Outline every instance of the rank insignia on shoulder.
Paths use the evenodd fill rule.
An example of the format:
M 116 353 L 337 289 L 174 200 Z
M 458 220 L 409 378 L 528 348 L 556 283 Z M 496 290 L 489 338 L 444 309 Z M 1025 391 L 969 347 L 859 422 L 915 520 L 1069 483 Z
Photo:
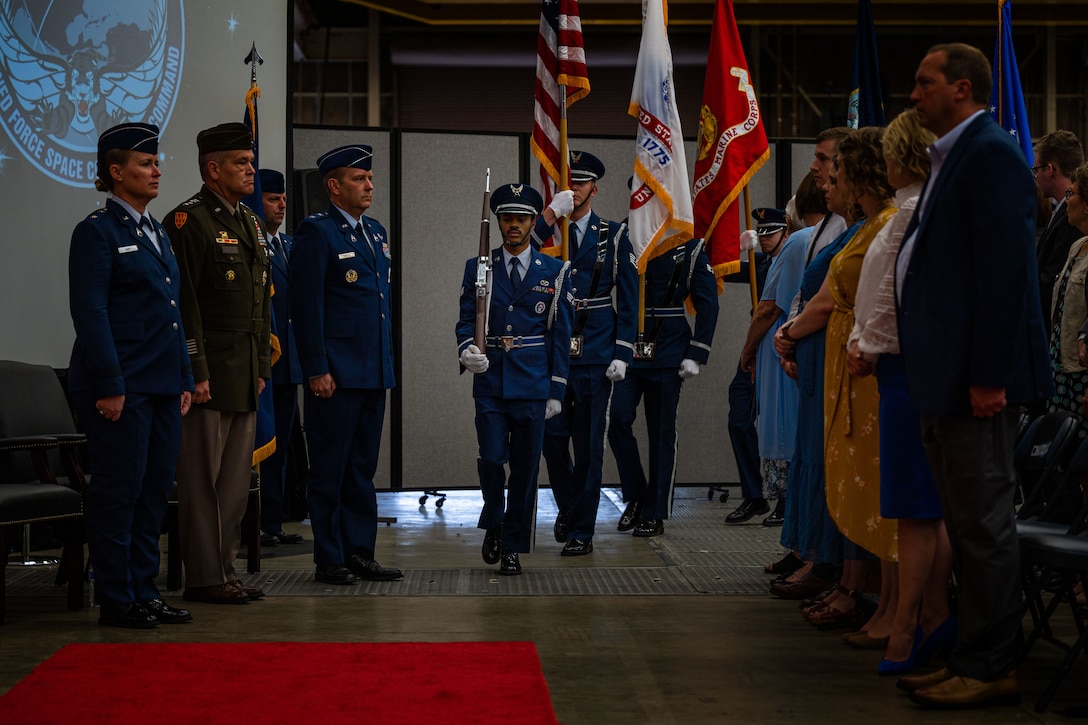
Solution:
M 221 244 L 239 245 L 238 239 L 234 239 L 229 237 L 227 231 L 221 231 L 215 241 Z
M 185 224 L 187 220 L 188 214 L 185 212 L 175 212 L 174 217 L 174 226 L 180 230 Z
M 198 197 L 193 197 L 186 201 L 180 206 L 189 207 L 198 205 L 202 203 L 202 199 Z
M 345 278 L 348 283 L 355 283 L 358 279 L 358 275 L 357 271 L 353 269 L 349 269 L 345 274 Z

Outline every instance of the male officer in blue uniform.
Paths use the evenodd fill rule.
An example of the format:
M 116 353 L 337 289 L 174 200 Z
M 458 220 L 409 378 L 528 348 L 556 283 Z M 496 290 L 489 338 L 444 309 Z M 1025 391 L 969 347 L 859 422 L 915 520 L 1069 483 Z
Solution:
M 475 375 L 473 390 L 480 455 L 478 465 L 484 504 L 478 526 L 486 531 L 482 549 L 484 561 L 490 565 L 500 561 L 500 575 L 521 574 L 519 554 L 530 551 L 533 535 L 537 478 L 546 421 L 560 412 L 567 382 L 572 311 L 568 264 L 534 250 L 530 244 L 533 221 L 544 205 L 538 192 L 526 184 L 507 184 L 494 191 L 490 203 L 502 233 L 503 247 L 493 250 L 486 351 L 475 345 L 477 258 L 468 260 L 461 289 L 459 321 L 456 328 L 459 356 L 464 367 Z M 503 485 L 508 484 L 508 496 L 504 512 Z M 508 462 L 511 469 L 508 480 L 503 466 Z
M 272 367 L 273 403 L 275 422 L 276 449 L 261 465 L 261 545 L 292 544 L 302 543 L 303 538 L 300 534 L 283 532 L 285 483 L 288 450 L 297 413 L 298 385 L 303 382 L 289 307 L 289 253 L 291 238 L 280 232 L 287 206 L 285 179 L 281 172 L 262 168 L 258 173 L 260 184 L 273 287 L 271 300 L 275 328 L 280 345 L 281 355 Z
M 181 433 L 181 420 L 189 408 L 194 387 L 178 303 L 180 273 L 166 230 L 145 211 L 148 203 L 159 195 L 158 126 L 132 122 L 108 129 L 99 138 L 96 188 L 112 193 L 104 206 L 79 223 L 72 236 L 69 264 L 70 309 L 76 335 L 69 371 L 69 388 L 88 438 L 89 468 L 94 481 L 86 495 L 86 529 L 91 561 L 95 569 L 101 624 L 138 629 L 191 620 L 190 612 L 163 603 L 155 583 L 160 563 L 159 539 L 173 481 Z
M 301 364 L 309 387 L 304 406 L 310 463 L 309 504 L 314 541 L 315 580 L 328 584 L 352 584 L 356 579 L 388 581 L 402 578 L 400 570 L 383 567 L 374 560 L 377 526 L 377 500 L 373 480 L 377 465 L 388 389 L 395 386 L 392 351 L 390 297 L 391 254 L 388 235 L 381 224 L 364 214 L 371 205 L 373 190 L 372 147 L 360 144 L 334 148 L 317 160 L 332 205 L 325 211 L 310 216 L 298 226 L 291 254 L 290 305 Z
M 633 355 L 637 310 L 637 268 L 625 224 L 601 219 L 591 208 L 598 181 L 605 175 L 604 163 L 586 151 L 571 151 L 570 163 L 574 209 L 568 213 L 570 276 L 575 308 L 572 330 L 570 372 L 562 413 L 547 422 L 543 452 L 559 513 L 554 526 L 555 540 L 565 543 L 562 556 L 591 554 L 602 479 L 606 420 L 612 383 L 623 379 Z M 552 236 L 557 218 L 556 202 L 564 197 L 560 194 L 538 220 L 534 234 L 538 243 Z
M 670 511 L 675 471 L 676 443 L 676 414 L 683 382 L 696 375 L 708 360 L 718 315 L 718 306 L 716 281 L 701 239 L 694 239 L 649 261 L 645 277 L 645 316 L 643 337 L 636 344 L 635 357 L 624 379 L 614 384 L 608 439 L 618 467 L 624 500 L 641 513 L 633 531 L 635 536 L 650 537 L 662 534 Z M 632 430 L 639 401 L 643 398 L 649 446 L 649 478 L 644 474 L 635 437 Z M 690 297 L 696 314 L 694 336 L 687 321 L 684 301 Z M 621 521 L 618 530 L 631 529 L 630 521 Z

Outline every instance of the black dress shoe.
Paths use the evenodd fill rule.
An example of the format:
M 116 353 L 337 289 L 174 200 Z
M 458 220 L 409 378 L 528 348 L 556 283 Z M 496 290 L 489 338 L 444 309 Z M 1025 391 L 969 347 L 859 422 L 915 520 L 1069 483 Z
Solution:
M 654 537 L 664 534 L 664 527 L 663 520 L 659 519 L 647 519 L 639 522 L 633 531 L 633 535 L 637 537 Z
M 618 522 L 617 529 L 620 532 L 628 531 L 634 528 L 640 516 L 642 508 L 642 504 L 640 500 L 636 500 L 627 503 L 625 508 Z
M 784 519 L 785 499 L 779 498 L 775 508 L 773 512 L 762 520 L 761 524 L 768 527 L 777 526 L 782 526 L 784 523 Z
M 372 581 L 390 581 L 402 579 L 403 574 L 399 569 L 391 568 L 385 568 L 372 559 L 367 559 L 358 554 L 353 554 L 346 563 L 347 567 L 358 579 Z
M 553 533 L 556 543 L 565 543 L 568 531 L 568 518 L 566 513 L 560 511 L 557 515 L 553 528 Z M 490 561 L 487 563 L 495 563 L 494 561 Z
M 135 629 L 150 629 L 158 626 L 159 622 L 158 618 L 138 603 L 128 603 L 122 605 L 102 604 L 100 608 L 99 624 L 117 627 Z
M 768 502 L 763 498 L 755 499 L 743 499 L 742 503 L 731 513 L 725 517 L 725 524 L 738 524 L 749 520 L 754 516 L 768 513 L 770 509 Z
M 518 553 L 504 548 L 501 555 L 500 572 L 501 575 L 518 575 L 522 573 L 522 568 L 520 562 Z
M 154 599 L 138 603 L 148 612 L 155 616 L 161 624 L 176 624 L 185 623 L 194 619 L 188 609 L 175 608 L 167 604 L 162 599 Z
M 481 551 L 483 560 L 487 564 L 492 565 L 499 562 L 501 551 L 501 534 L 502 528 L 501 525 L 487 530 L 483 542 Z
M 301 543 L 305 540 L 302 535 L 295 533 L 288 533 L 282 530 L 272 533 L 271 536 L 280 544 L 292 545 Z
M 593 550 L 593 545 L 591 540 L 572 539 L 567 541 L 561 553 L 561 556 L 577 556 L 590 554 Z
M 317 565 L 315 573 L 315 581 L 326 584 L 333 585 L 349 585 L 356 583 L 356 577 L 349 569 L 341 565 Z
M 278 540 L 274 534 L 263 531 L 260 532 L 260 544 L 262 547 L 271 546 L 275 546 L 278 544 Z

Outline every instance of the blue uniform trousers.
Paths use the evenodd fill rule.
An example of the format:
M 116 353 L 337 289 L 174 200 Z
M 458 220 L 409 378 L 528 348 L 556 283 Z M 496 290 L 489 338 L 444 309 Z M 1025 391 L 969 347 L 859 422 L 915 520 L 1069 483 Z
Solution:
M 278 384 L 273 383 L 273 401 L 275 421 L 276 450 L 260 464 L 261 480 L 261 529 L 269 534 L 281 531 L 284 518 L 284 504 L 286 467 L 292 432 L 298 406 L 298 385 L 286 383 Z
M 605 431 L 612 384 L 605 376 L 606 365 L 571 365 L 569 373 L 563 410 L 545 424 L 544 456 L 552 489 L 559 511 L 568 515 L 568 539 L 591 540 L 594 532 L 603 473 Z M 570 453 L 573 441 L 573 461 Z
M 479 528 L 487 530 L 502 524 L 502 547 L 515 552 L 529 552 L 531 548 L 539 466 L 545 426 L 545 401 L 476 397 L 475 401 L 479 454 L 478 464 L 481 489 L 484 502 L 478 524 Z M 507 501 L 504 507 L 504 485 L 508 485 Z M 509 463 L 509 478 L 504 467 Z
M 728 424 L 728 431 L 736 462 L 741 486 L 742 497 L 746 499 L 757 499 L 763 497 L 757 434 L 755 426 L 756 414 L 755 386 L 750 373 L 745 372 L 738 366 L 736 374 L 729 387 L 728 396 L 729 403 Z
M 669 517 L 675 472 L 676 450 L 676 414 L 683 382 L 675 368 L 633 369 L 629 368 L 625 379 L 614 384 L 610 414 L 608 439 L 619 470 L 624 502 L 642 500 L 642 515 L 644 519 L 663 519 Z M 644 400 L 649 452 L 649 476 L 644 475 L 636 439 L 632 429 L 637 416 L 637 407 L 640 400 Z
M 310 465 L 308 499 L 314 542 L 314 562 L 320 566 L 343 564 L 354 553 L 368 559 L 373 558 L 377 528 L 377 502 L 373 479 L 377 467 L 386 403 L 386 389 L 337 388 L 329 398 L 306 395 L 304 407 Z
M 174 478 L 181 436 L 180 396 L 126 393 L 123 410 L 117 422 L 108 421 L 95 408 L 97 397 L 88 391 L 75 394 L 76 407 L 88 439 L 89 470 L 92 482 L 86 494 L 86 531 L 91 563 L 95 572 L 96 596 L 101 603 L 118 605 L 161 598 L 154 582 L 160 570 L 159 540 Z

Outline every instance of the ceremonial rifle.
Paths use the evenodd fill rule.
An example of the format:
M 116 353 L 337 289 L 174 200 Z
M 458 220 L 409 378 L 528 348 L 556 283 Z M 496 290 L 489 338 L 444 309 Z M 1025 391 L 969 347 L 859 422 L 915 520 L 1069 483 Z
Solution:
M 489 295 L 491 283 L 492 266 L 489 245 L 490 183 L 490 169 L 488 168 L 485 175 L 485 191 L 484 191 L 475 285 L 476 299 L 476 315 L 475 320 L 474 343 L 481 352 L 486 350 L 486 335 L 489 310 Z

